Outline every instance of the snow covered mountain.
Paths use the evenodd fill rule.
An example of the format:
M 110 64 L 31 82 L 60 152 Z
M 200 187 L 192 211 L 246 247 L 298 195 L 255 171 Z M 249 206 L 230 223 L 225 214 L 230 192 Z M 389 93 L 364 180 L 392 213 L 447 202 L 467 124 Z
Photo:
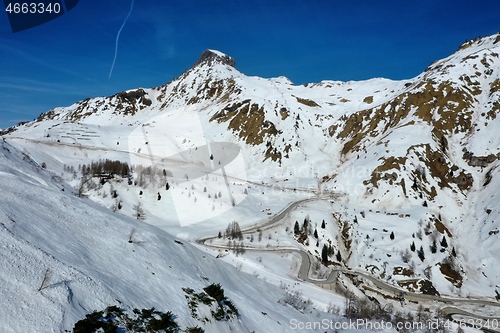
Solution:
M 368 272 L 386 282 L 410 291 L 458 296 L 470 295 L 492 298 L 499 295 L 499 246 L 500 215 L 498 204 L 500 138 L 498 134 L 500 105 L 500 34 L 465 42 L 452 56 L 432 63 L 420 76 L 402 81 L 375 79 L 358 82 L 325 81 L 297 86 L 285 77 L 267 79 L 247 76 L 237 70 L 234 59 L 218 51 L 206 50 L 193 67 L 171 82 L 159 87 L 130 90 L 106 97 L 90 98 L 67 107 L 53 109 L 33 121 L 5 131 L 5 141 L 95 201 L 125 215 L 138 217 L 139 207 L 146 221 L 184 240 L 192 241 L 225 229 L 229 221 L 236 220 L 245 228 L 260 222 L 292 202 L 315 196 L 322 197 L 329 207 L 318 209 L 318 204 L 307 204 L 284 219 L 278 233 L 286 241 L 320 258 L 324 245 L 333 246 L 335 255 L 329 254 L 330 263 Z M 82 166 L 105 159 L 122 161 L 132 168 L 129 179 L 102 180 L 102 174 L 82 179 Z M 303 230 L 293 233 L 295 220 L 301 221 L 313 216 L 316 232 Z M 319 227 L 323 218 L 328 227 Z
M 251 275 L 236 270 L 231 266 L 164 232 L 130 217 L 115 214 L 108 209 L 87 200 L 82 200 L 69 190 L 61 191 L 65 183 L 5 142 L 0 142 L 0 260 L 1 300 L 4 305 L 0 311 L 1 332 L 64 332 L 71 330 L 76 322 L 95 310 L 101 310 L 112 305 L 128 310 L 154 307 L 161 312 L 172 311 L 180 328 L 201 327 L 207 332 L 252 331 L 263 332 L 263 327 L 287 333 L 289 320 L 311 321 L 321 319 L 336 319 L 332 315 L 310 309 L 306 314 L 280 301 L 287 298 L 286 292 Z M 220 284 L 240 315 L 229 315 L 230 319 L 216 320 L 212 313 L 218 310 L 216 304 L 208 305 L 195 297 L 204 293 L 202 289 L 214 283 Z

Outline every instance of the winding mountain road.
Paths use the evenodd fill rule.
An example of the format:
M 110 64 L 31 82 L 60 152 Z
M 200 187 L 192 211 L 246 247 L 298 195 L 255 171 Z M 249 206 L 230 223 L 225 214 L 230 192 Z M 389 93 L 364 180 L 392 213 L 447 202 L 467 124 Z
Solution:
M 403 295 L 406 300 L 418 302 L 440 302 L 446 305 L 439 310 L 444 316 L 453 319 L 453 316 L 463 316 L 480 320 L 495 320 L 500 321 L 500 317 L 486 316 L 466 311 L 456 307 L 456 305 L 463 304 L 486 306 L 500 307 L 500 303 L 489 299 L 456 298 L 414 293 L 392 285 L 373 276 L 363 271 L 339 266 L 331 268 L 331 274 L 325 279 L 321 280 L 309 278 L 309 273 L 311 269 L 312 261 L 311 255 L 303 250 L 298 248 L 283 248 L 245 247 L 246 251 L 285 253 L 296 253 L 300 255 L 301 259 L 301 265 L 297 274 L 297 278 L 302 281 L 322 286 L 330 284 L 336 284 L 338 279 L 339 273 L 353 275 L 369 281 L 380 290 L 390 293 L 397 298 Z M 301 204 L 316 200 L 325 200 L 340 194 L 335 192 L 325 192 L 318 194 L 317 189 L 305 188 L 296 188 L 280 187 L 280 189 L 307 192 L 315 195 L 312 197 L 293 202 L 276 214 L 252 226 L 242 229 L 242 233 L 247 234 L 272 227 L 277 223 L 284 219 L 287 215 Z M 197 243 L 208 247 L 221 248 L 227 248 L 227 246 L 219 245 L 216 246 L 207 244 L 207 241 L 218 238 L 216 236 L 208 236 L 197 240 Z M 50 145 L 65 145 L 74 147 L 74 144 L 62 143 L 56 143 L 48 141 L 34 140 L 29 140 L 36 143 Z M 105 148 L 93 147 L 78 144 L 77 147 L 84 150 L 105 150 Z M 247 182 L 253 185 L 267 187 L 275 187 L 278 185 L 268 184 L 261 184 L 249 181 Z M 151 151 L 148 155 L 126 151 L 121 153 L 141 155 L 143 157 L 152 157 Z M 500 332 L 500 329 L 495 329 L 481 328 L 486 332 Z M 10 139 L 17 139 L 28 140 L 24 138 L 11 137 Z M 174 162 L 180 163 L 176 159 Z
M 301 259 L 301 265 L 297 274 L 299 280 L 317 285 L 336 284 L 339 273 L 354 275 L 370 281 L 373 285 L 383 291 L 391 293 L 395 297 L 399 297 L 403 296 L 405 300 L 417 302 L 428 302 L 432 301 L 444 303 L 446 306 L 442 307 L 440 310 L 443 315 L 451 320 L 457 315 L 470 317 L 480 320 L 496 320 L 500 321 L 500 317 L 490 316 L 484 316 L 460 309 L 454 306 L 461 304 L 465 304 L 498 307 L 500 310 L 500 303 L 489 299 L 457 298 L 415 293 L 392 285 L 371 275 L 366 272 L 339 266 L 331 268 L 331 274 L 325 279 L 321 280 L 309 278 L 309 273 L 312 263 L 311 255 L 302 249 L 282 247 L 278 248 L 252 247 L 244 247 L 245 251 L 264 252 L 287 253 L 296 253 L 300 255 Z M 321 196 L 317 195 L 314 197 L 296 201 L 291 203 L 279 212 L 265 221 L 241 230 L 243 234 L 253 233 L 264 228 L 268 228 L 279 222 L 298 206 L 303 203 L 316 200 L 323 200 L 328 198 L 325 195 Z M 224 245 L 213 245 L 207 244 L 207 241 L 218 238 L 218 236 L 208 236 L 197 240 L 198 244 L 214 248 L 229 248 Z M 500 329 L 493 329 L 482 327 L 481 329 L 486 332 L 500 332 Z

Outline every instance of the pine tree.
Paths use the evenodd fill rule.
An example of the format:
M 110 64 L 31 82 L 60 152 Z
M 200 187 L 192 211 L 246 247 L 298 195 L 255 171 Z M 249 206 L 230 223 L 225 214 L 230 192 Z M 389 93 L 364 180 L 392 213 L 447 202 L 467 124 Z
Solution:
M 391 240 L 394 240 L 395 237 L 394 232 L 391 232 L 390 237 Z
M 326 226 L 324 218 L 321 225 L 322 230 L 323 228 L 324 230 Z
M 169 190 L 170 187 L 168 181 L 166 184 L 166 190 Z
M 415 252 L 416 246 L 415 248 L 415 244 L 413 241 L 410 247 L 410 250 L 413 252 Z
M 327 245 L 324 245 L 322 251 L 322 256 L 321 254 L 322 260 L 322 262 L 326 265 L 328 262 L 328 250 L 326 246 Z
M 300 230 L 299 224 L 298 221 L 296 221 L 294 227 L 294 232 L 295 234 L 299 234 Z
M 339 250 L 336 255 L 336 258 L 338 262 L 342 262 L 342 257 L 340 251 L 341 250 Z
M 317 240 L 318 239 L 318 235 L 317 230 L 316 228 L 314 232 L 314 236 Z
M 432 253 L 436 253 L 437 249 L 436 241 L 433 241 L 433 243 L 430 248 L 431 252 Z
M 425 258 L 423 247 L 421 246 L 418 252 L 418 256 L 422 262 L 426 259 Z
M 448 246 L 445 236 L 443 236 L 443 237 L 440 244 L 441 244 L 442 247 L 447 248 Z
M 454 247 L 453 246 L 452 251 L 451 253 L 453 257 L 456 257 L 457 255 Z

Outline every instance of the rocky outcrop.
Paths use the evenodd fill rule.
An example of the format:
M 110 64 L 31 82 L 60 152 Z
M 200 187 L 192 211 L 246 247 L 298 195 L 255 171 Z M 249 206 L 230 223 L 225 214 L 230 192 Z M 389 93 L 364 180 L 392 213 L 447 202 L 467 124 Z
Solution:
M 474 156 L 472 152 L 470 152 L 465 148 L 463 149 L 464 155 L 463 153 L 463 158 L 470 166 L 479 167 L 486 167 L 491 163 L 495 161 L 500 158 L 500 154 L 494 155 L 496 154 L 491 154 L 487 156 Z
M 201 55 L 192 68 L 206 64 L 211 67 L 214 63 L 218 63 L 223 65 L 227 65 L 232 67 L 235 68 L 235 59 L 221 52 L 213 50 L 205 50 Z

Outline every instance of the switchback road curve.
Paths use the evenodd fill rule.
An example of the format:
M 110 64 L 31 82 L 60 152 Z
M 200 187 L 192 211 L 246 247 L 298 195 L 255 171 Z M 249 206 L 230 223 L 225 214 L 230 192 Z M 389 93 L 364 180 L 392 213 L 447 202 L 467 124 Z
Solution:
M 352 275 L 360 277 L 369 281 L 379 289 L 392 294 L 396 297 L 403 295 L 406 300 L 417 302 L 440 302 L 446 305 L 440 309 L 442 314 L 452 320 L 454 315 L 458 315 L 465 316 L 482 320 L 496 320 L 500 321 L 500 317 L 490 316 L 484 316 L 479 314 L 471 313 L 455 307 L 460 304 L 465 305 L 469 304 L 474 305 L 491 306 L 500 308 L 500 302 L 485 298 L 462 298 L 448 297 L 415 293 L 392 285 L 371 275 L 366 272 L 339 266 L 335 267 L 330 267 L 331 273 L 327 278 L 322 280 L 309 278 L 309 273 L 312 263 L 311 255 L 303 250 L 298 248 L 286 247 L 275 247 L 271 248 L 259 247 L 250 247 L 246 246 L 244 251 L 263 252 L 286 253 L 296 253 L 300 255 L 301 259 L 301 264 L 297 276 L 299 280 L 317 285 L 336 284 L 339 273 Z M 250 227 L 242 229 L 242 233 L 253 233 L 264 228 L 268 228 L 279 222 L 300 204 L 315 200 L 323 200 L 328 198 L 324 196 L 317 196 L 293 202 L 282 210 L 267 220 Z M 207 244 L 207 241 L 218 238 L 218 236 L 208 236 L 197 240 L 198 244 L 213 248 L 222 248 L 229 249 L 224 245 L 213 245 Z M 500 332 L 500 329 L 495 329 L 481 328 L 486 332 Z

